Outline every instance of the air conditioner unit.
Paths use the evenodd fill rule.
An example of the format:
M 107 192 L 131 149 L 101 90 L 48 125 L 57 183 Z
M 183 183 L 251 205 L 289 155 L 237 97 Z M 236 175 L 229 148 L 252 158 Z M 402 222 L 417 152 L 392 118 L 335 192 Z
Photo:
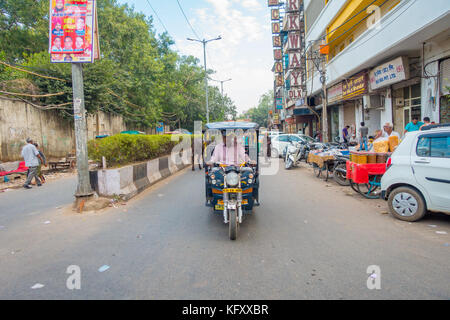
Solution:
M 384 109 L 384 102 L 385 100 L 383 96 L 379 95 L 372 95 L 374 96 L 369 96 L 369 99 L 367 100 L 367 104 L 366 108 L 371 109 Z

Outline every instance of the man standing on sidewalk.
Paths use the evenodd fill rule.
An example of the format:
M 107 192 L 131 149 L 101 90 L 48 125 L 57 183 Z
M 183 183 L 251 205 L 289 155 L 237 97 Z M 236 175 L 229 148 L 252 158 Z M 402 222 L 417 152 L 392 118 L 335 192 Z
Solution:
M 33 141 L 29 138 L 26 139 L 27 144 L 23 148 L 21 154 L 25 161 L 25 165 L 29 168 L 29 173 L 26 181 L 23 187 L 27 189 L 31 189 L 30 184 L 33 178 L 35 178 L 38 186 L 42 186 L 41 182 L 37 175 L 39 164 L 39 159 L 43 164 L 44 162 L 37 149 L 33 144 Z

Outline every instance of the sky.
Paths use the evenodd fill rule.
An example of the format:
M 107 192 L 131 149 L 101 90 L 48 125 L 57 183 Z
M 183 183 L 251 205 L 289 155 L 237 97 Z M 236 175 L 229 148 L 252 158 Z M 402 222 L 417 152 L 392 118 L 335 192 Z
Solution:
M 267 5 L 267 0 L 179 0 L 190 23 L 200 39 L 209 39 L 216 38 L 220 35 L 222 40 L 207 43 L 207 67 L 216 71 L 210 78 L 218 80 L 233 79 L 224 83 L 224 93 L 234 101 L 239 114 L 257 105 L 260 97 L 269 90 L 273 88 L 273 75 L 271 71 L 273 64 L 270 11 Z M 192 55 L 200 59 L 200 62 L 203 66 L 203 47 L 201 43 L 189 41 L 185 38 L 197 38 L 185 19 L 178 5 L 176 0 L 148 0 L 156 12 L 176 44 L 173 49 L 184 55 Z M 153 12 L 146 0 L 119 0 L 119 3 L 126 3 L 145 15 L 154 17 L 154 26 L 158 34 L 166 30 Z M 220 83 L 210 81 L 210 85 L 220 86 Z

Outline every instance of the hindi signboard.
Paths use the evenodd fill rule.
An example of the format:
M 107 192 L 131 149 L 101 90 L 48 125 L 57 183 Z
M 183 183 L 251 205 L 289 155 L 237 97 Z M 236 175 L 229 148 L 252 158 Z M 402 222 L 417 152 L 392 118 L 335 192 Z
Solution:
M 370 83 L 370 90 L 376 90 L 391 85 L 395 83 L 409 79 L 409 73 L 408 62 L 407 58 L 403 57 L 399 57 L 395 59 L 379 66 L 375 68 L 371 71 L 369 75 Z
M 344 100 L 358 97 L 368 92 L 367 77 L 367 73 L 364 72 L 354 76 L 351 78 L 342 82 L 342 92 L 343 98 Z
M 98 39 L 93 35 L 97 35 L 95 28 L 96 24 L 95 5 L 95 0 L 50 0 L 49 25 L 50 25 L 49 36 L 49 51 L 52 63 L 92 63 L 94 58 L 98 58 Z

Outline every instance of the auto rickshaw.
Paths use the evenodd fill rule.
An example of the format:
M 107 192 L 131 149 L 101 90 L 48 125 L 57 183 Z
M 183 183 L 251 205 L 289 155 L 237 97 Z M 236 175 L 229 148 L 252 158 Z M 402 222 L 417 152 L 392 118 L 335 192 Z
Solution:
M 204 139 L 205 152 L 204 156 L 205 164 L 206 206 L 211 207 L 214 213 L 223 214 L 224 223 L 229 224 L 229 237 L 232 241 L 237 239 L 239 227 L 243 220 L 244 215 L 251 214 L 255 206 L 259 206 L 259 146 L 258 142 L 259 130 L 258 124 L 249 122 L 221 122 L 207 124 Z M 234 155 L 234 159 L 228 160 L 228 153 Z M 239 159 L 245 152 L 244 159 Z M 223 151 L 216 150 L 221 147 Z

